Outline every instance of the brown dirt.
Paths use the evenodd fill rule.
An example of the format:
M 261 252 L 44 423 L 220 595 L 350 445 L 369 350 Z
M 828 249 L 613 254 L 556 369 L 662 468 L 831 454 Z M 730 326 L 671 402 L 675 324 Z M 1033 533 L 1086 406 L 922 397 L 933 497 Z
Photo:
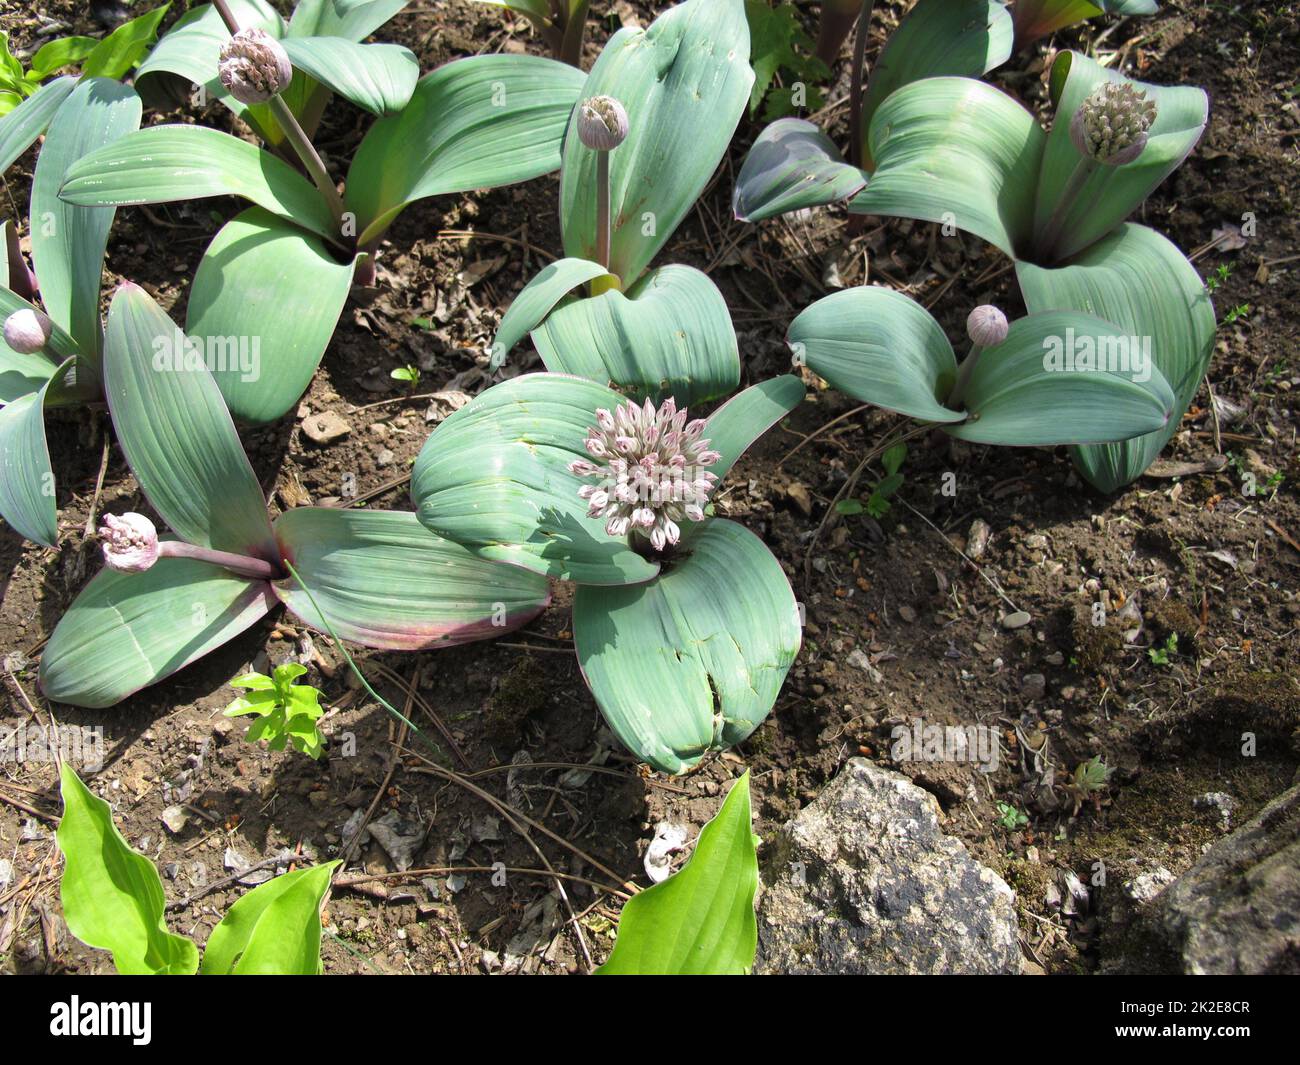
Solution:
M 1294 4 L 1258 12 L 1181 0 L 1152 20 L 1131 20 L 1105 37 L 1146 80 L 1203 84 L 1212 95 L 1211 127 L 1191 158 L 1138 213 L 1189 252 L 1207 245 L 1215 229 L 1254 211 L 1259 233 L 1242 251 L 1207 250 L 1195 261 L 1205 277 L 1232 268 L 1214 293 L 1219 316 L 1248 303 L 1249 311 L 1222 328 L 1209 378 L 1216 394 L 1248 408 L 1220 437 L 1232 464 L 1221 473 L 1174 480 L 1143 479 L 1112 499 L 1095 494 L 1073 474 L 1063 451 L 992 449 L 913 440 L 903 490 L 880 523 L 858 515 L 813 534 L 847 475 L 895 423 L 883 413 L 853 414 L 792 455 L 790 450 L 854 404 L 822 388 L 742 461 L 727 482 L 722 509 L 761 535 L 784 563 L 807 610 L 806 642 L 772 715 L 747 743 L 682 779 L 646 776 L 619 751 L 581 788 L 560 786 L 560 770 L 531 770 L 523 800 L 529 815 L 629 880 L 660 818 L 701 825 L 744 765 L 752 768 L 759 834 L 770 835 L 855 754 L 888 760 L 890 728 L 920 715 L 933 724 L 990 724 L 1003 735 L 1002 768 L 988 776 L 963 763 L 911 763 L 900 767 L 940 799 L 952 832 L 1019 890 L 1025 953 L 1050 971 L 1091 970 L 1097 962 L 1097 925 L 1085 915 L 1067 919 L 1044 899 L 1055 870 L 1072 869 L 1087 881 L 1159 863 L 1179 873 L 1224 829 L 1193 797 L 1220 790 L 1238 799 L 1238 823 L 1287 785 L 1296 771 L 1299 524 L 1295 438 L 1297 248 L 1298 16 Z M 285 848 L 331 857 L 349 816 L 377 801 L 426 833 L 415 865 L 537 868 L 539 855 L 507 826 L 484 833 L 485 804 L 396 749 L 389 715 L 349 685 L 324 637 L 316 639 L 335 750 L 321 762 L 252 748 L 219 712 L 234 696 L 227 679 L 300 651 L 306 633 L 275 616 L 186 671 L 106 712 L 44 705 L 32 666 L 5 678 L 5 725 L 54 712 L 64 724 L 103 725 L 108 758 L 94 785 L 111 799 L 124 834 L 166 868 L 173 901 L 222 878 L 227 847 L 254 861 Z M 387 238 L 375 298 L 349 307 L 297 418 L 243 433 L 254 466 L 277 507 L 336 499 L 348 473 L 365 494 L 405 474 L 427 435 L 426 402 L 406 399 L 390 370 L 422 361 L 420 392 L 487 387 L 484 351 L 504 306 L 559 244 L 555 176 L 519 187 L 425 202 L 406 211 Z M 929 224 L 873 220 L 850 236 L 838 211 L 750 228 L 730 220 L 731 180 L 758 126 L 746 119 L 714 183 L 660 258 L 707 268 L 731 304 L 749 380 L 784 371 L 787 322 L 825 290 L 821 278 L 833 261 L 846 285 L 883 280 L 929 304 L 952 336 L 975 302 L 1018 303 L 1004 260 L 972 237 L 941 238 Z M 464 772 L 490 771 L 524 750 L 534 762 L 585 763 L 597 749 L 601 720 L 571 655 L 567 589 L 559 588 L 555 607 L 526 631 L 503 640 L 419 656 L 365 655 L 411 681 L 455 736 L 464 765 L 444 749 L 437 759 Z M 473 972 L 530 924 L 552 883 L 545 875 L 468 873 L 459 893 L 433 872 L 336 889 L 328 909 L 327 972 Z M 98 562 L 82 534 L 97 475 L 106 417 L 79 411 L 51 423 L 63 538 L 58 552 L 36 549 L 0 531 L 0 646 L 32 657 Z M 52 766 L 0 765 L 0 857 L 13 860 L 14 883 L 0 890 L 0 965 L 20 971 L 107 971 L 108 958 L 75 942 L 59 922 L 53 824 L 18 808 L 58 811 Z M 180 318 L 193 266 L 232 202 L 202 201 L 120 214 L 110 247 L 108 286 L 129 276 Z M 382 35 L 416 50 L 423 70 L 463 53 L 537 47 L 523 21 L 466 1 L 397 16 Z M 597 959 L 611 944 L 618 901 L 572 880 L 567 889 Z M 1199 461 L 1216 453 L 1214 425 L 1204 387 L 1165 458 Z M 1042 783 L 1049 765 L 1058 783 L 1094 754 L 1115 770 L 1107 789 L 1080 808 Z M 169 916 L 201 940 L 243 888 L 208 892 Z M 530 971 L 581 969 L 572 934 L 549 923 Z M 366 126 L 357 112 L 336 103 L 317 140 L 342 160 Z M 143 504 L 117 449 L 112 449 L 100 507 L 119 511 Z M 302 437 L 300 417 L 329 409 L 349 420 L 351 435 L 323 449 Z M 1043 51 L 1015 60 L 1003 86 L 1041 104 Z M 534 840 L 557 871 L 609 881 L 565 848 L 539 836 Z M 184 779 L 192 786 L 190 825 L 173 836 L 158 819 Z M 975 518 L 993 533 L 977 569 L 960 556 Z M 1243 498 L 1241 470 L 1284 475 L 1273 494 Z M 24 204 L 34 152 L 8 174 L 6 204 Z M 32 15 L 6 1 L 0 8 L 19 45 L 37 29 Z M 631 4 L 597 5 L 591 37 L 600 42 Z M 389 872 L 389 859 L 371 844 L 348 874 Z M 1136 596 L 1145 625 L 1132 643 L 1118 614 Z M 82 6 L 55 2 L 47 10 L 86 31 Z M 999 625 L 1010 600 L 1033 620 L 1014 632 Z M 409 507 L 401 486 L 376 495 L 372 506 Z M 505 798 L 505 772 L 485 772 L 476 783 Z M 998 802 L 1026 812 L 1028 824 L 1003 827 Z M 1101 24 L 1057 38 L 1066 47 L 1098 37 Z M 1087 624 L 1096 599 L 1110 604 L 1108 627 Z M 1046 691 L 1031 700 L 1022 681 L 1043 673 Z M 402 706 L 402 687 L 375 676 L 386 697 Z M 1241 757 L 1242 733 L 1257 734 L 1257 756 Z M 947 472 L 957 475 L 956 497 L 940 492 Z M 842 107 L 830 117 L 834 135 L 844 136 Z M 1176 634 L 1166 663 L 1152 658 Z

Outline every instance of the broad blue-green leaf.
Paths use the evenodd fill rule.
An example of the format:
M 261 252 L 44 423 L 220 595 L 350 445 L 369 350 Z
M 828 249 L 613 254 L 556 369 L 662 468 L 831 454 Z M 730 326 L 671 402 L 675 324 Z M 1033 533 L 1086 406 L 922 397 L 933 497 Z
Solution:
M 60 766 L 63 814 L 55 837 L 66 862 L 59 886 L 64 917 L 70 932 L 87 945 L 110 951 L 119 975 L 192 975 L 198 966 L 198 950 L 189 939 L 168 932 L 165 921 L 165 895 L 154 864 L 131 848 L 114 824 L 109 804 L 89 791 L 66 761 Z
M 100 41 L 87 57 L 82 67 L 83 77 L 103 77 L 118 79 L 123 78 L 144 55 L 154 41 L 157 29 L 170 6 L 169 1 L 119 26 Z
M 754 901 L 759 880 L 749 795 L 749 771 L 732 785 L 719 813 L 703 827 L 692 856 L 679 872 L 628 900 L 621 913 L 615 947 L 607 962 L 596 971 L 601 975 L 739 975 L 751 971 L 758 943 Z
M 0 336 L 0 404 L 8 403 L 40 389 L 51 377 L 58 365 L 53 359 L 65 360 L 77 355 L 76 343 L 56 324 L 44 352 L 33 354 L 15 353 Z M 0 322 L 18 310 L 33 309 L 33 305 L 6 288 L 0 287 Z
M 747 103 L 754 76 L 749 64 L 749 31 L 742 0 L 688 0 L 666 10 L 646 30 L 622 28 L 607 43 L 580 93 L 584 99 L 599 95 L 612 95 L 625 106 L 629 119 L 629 135 L 610 157 L 612 235 L 610 269 L 626 286 L 635 281 L 696 202 L 724 154 Z M 570 256 L 596 260 L 596 154 L 581 144 L 572 126 L 565 141 L 561 185 L 561 215 L 565 253 Z
M 249 464 L 222 396 L 198 349 L 141 288 L 124 283 L 110 305 L 104 361 L 105 394 L 120 445 L 145 495 L 175 533 L 191 544 L 279 561 L 279 555 L 267 516 L 262 490 Z
M 576 287 L 607 273 L 601 265 L 582 259 L 564 258 L 549 264 L 530 280 L 517 296 L 503 316 L 492 346 L 490 369 L 495 371 L 503 364 L 512 348 L 548 315 L 561 300 Z
M 59 200 L 59 187 L 77 163 L 100 148 L 110 150 L 139 126 L 143 106 L 134 90 L 109 79 L 93 78 L 81 81 L 52 119 L 34 173 L 31 200 L 31 241 L 32 257 L 46 312 L 74 338 L 83 354 L 97 356 L 101 348 L 100 294 L 103 259 L 115 211 L 112 207 L 89 211 Z
M 957 422 L 964 416 L 942 405 L 955 382 L 957 363 L 951 344 L 930 313 L 904 294 L 880 287 L 857 287 L 836 292 L 813 303 L 792 322 L 786 339 L 796 358 L 842 392 L 859 400 L 927 422 Z
M 657 579 L 641 584 L 621 587 L 578 586 L 572 611 L 575 646 L 582 671 L 610 728 L 636 756 L 663 772 L 682 773 L 707 754 L 741 742 L 768 716 L 801 643 L 796 600 L 781 566 L 762 542 L 742 526 L 725 519 L 712 519 L 686 543 L 683 556 L 666 564 Z
M 1137 478 L 1155 459 L 1179 425 L 1207 370 L 1213 353 L 1216 317 L 1211 299 L 1194 267 L 1171 242 L 1151 229 L 1127 223 L 1058 269 L 1046 269 L 1018 262 L 1017 276 L 1027 307 L 1033 312 L 1068 308 L 1097 315 L 1117 324 L 1124 333 L 1151 340 L 1153 361 L 1174 390 L 1173 416 L 1162 430 L 1119 443 L 1074 449 L 1075 461 L 1088 480 L 1103 491 L 1113 491 Z
M 12 528 L 28 539 L 53 548 L 58 538 L 54 476 L 49 455 L 44 424 L 45 401 L 48 391 L 62 372 L 56 369 L 37 390 L 20 397 L 0 410 L 0 514 Z
M 205 339 L 214 357 L 211 368 L 215 380 L 234 417 L 257 424 L 275 420 L 292 408 L 306 389 L 330 341 L 350 289 L 353 266 L 338 261 L 320 239 L 257 207 L 246 210 L 222 226 L 200 261 L 188 303 L 186 329 L 191 336 Z
M 577 494 L 585 481 L 567 470 L 574 459 L 589 459 L 584 444 L 598 408 L 615 408 L 624 398 L 594 381 L 557 374 L 540 373 L 520 376 L 490 388 L 443 421 L 427 440 L 412 470 L 411 493 L 420 521 L 435 533 L 463 545 L 480 558 L 509 563 L 540 574 L 592 584 L 623 584 L 649 580 L 659 569 L 627 546 L 626 539 L 607 535 L 603 519 L 587 517 L 587 505 Z
M 288 164 L 268 152 L 228 134 L 202 126 L 162 125 L 143 129 L 85 157 L 68 170 L 59 198 L 79 207 L 167 202 L 229 195 L 238 196 L 331 240 L 338 236 L 328 207 L 318 189 Z
M 784 375 L 751 386 L 727 401 L 708 418 L 703 436 L 710 440 L 710 449 L 720 452 L 721 459 L 708 469 L 722 479 L 750 446 L 773 425 L 803 401 L 807 391 L 801 381 L 793 375 Z
M 870 76 L 862 107 L 862 128 L 865 134 L 878 107 L 895 91 L 905 85 L 925 78 L 942 76 L 979 77 L 1004 63 L 1010 56 L 1013 44 L 1013 23 L 1005 5 L 997 0 L 918 0 L 889 38 Z
M 421 198 L 519 182 L 553 171 L 559 166 L 561 144 L 570 113 L 584 82 L 581 71 L 553 60 L 521 55 L 482 55 L 450 62 L 422 77 L 403 112 L 375 122 L 363 140 L 349 168 L 346 203 L 358 215 L 361 245 L 375 241 L 406 204 Z
M 293 64 L 341 96 L 374 115 L 381 116 L 398 112 L 408 103 L 419 77 L 419 66 L 415 55 L 408 48 L 391 44 L 358 44 L 339 37 L 290 37 L 282 42 Z
M 849 199 L 865 187 L 867 174 L 845 162 L 832 141 L 813 123 L 797 118 L 783 118 L 769 125 L 761 132 L 744 160 L 733 191 L 732 207 L 737 220 L 753 222 L 810 207 L 827 205 Z
M 1065 27 L 1107 13 L 1122 15 L 1150 15 L 1159 9 L 1155 0 L 1015 0 L 1013 7 L 1017 47 L 1022 46 Z
M 110 707 L 142 688 L 156 683 L 236 637 L 279 605 L 269 583 L 242 578 L 211 564 L 190 559 L 166 557 L 142 573 L 125 573 L 104 569 L 91 580 L 61 618 L 42 654 L 39 677 L 42 692 L 52 701 L 92 708 Z
M 343 862 L 334 861 L 282 874 L 254 888 L 235 902 L 212 932 L 205 946 L 199 975 L 317 975 L 320 971 L 321 906 L 334 872 Z
M 626 292 L 610 290 L 598 296 L 573 300 L 558 307 L 533 330 L 532 339 L 548 371 L 577 375 L 616 387 L 633 398 L 660 401 L 672 395 L 682 407 L 731 393 L 739 383 L 740 365 L 736 337 L 725 300 L 708 276 L 689 266 L 671 265 L 648 272 Z
M 950 224 L 981 237 L 1012 256 L 1030 240 L 1037 178 L 1046 138 L 1033 116 L 1012 98 L 989 85 L 969 78 L 930 78 L 906 85 L 882 102 L 871 123 L 868 142 L 876 167 L 865 189 L 850 203 L 851 212 L 911 218 Z
M 1165 428 L 1175 400 L 1171 389 L 1151 359 L 1144 362 L 1140 349 L 1114 324 L 1077 311 L 1052 311 L 1016 320 L 1002 345 L 984 350 L 967 386 L 964 406 L 971 416 L 960 424 L 943 426 L 952 436 L 978 443 L 1017 446 L 1093 443 L 1122 440 Z M 1091 351 L 1090 368 L 1082 360 Z
M 1058 239 L 1052 248 L 1036 247 L 1033 258 L 1045 265 L 1060 262 L 1101 238 L 1127 217 L 1192 152 L 1208 121 L 1208 97 L 1202 89 L 1193 87 L 1168 87 L 1133 81 L 1077 53 L 1063 51 L 1052 67 L 1052 87 L 1057 106 L 1056 118 L 1043 155 L 1035 215 L 1035 234 L 1041 236 L 1062 198 L 1077 164 L 1083 158 L 1070 140 L 1068 129 L 1071 117 L 1095 87 L 1105 81 L 1134 84 L 1157 104 L 1157 113 L 1146 148 L 1134 162 L 1118 167 L 1098 166 L 1066 210 Z
M 431 534 L 412 513 L 306 507 L 289 510 L 276 520 L 275 531 L 285 557 L 293 563 L 307 591 L 291 578 L 276 584 L 276 592 L 287 607 L 317 629 L 326 630 L 312 600 L 338 636 L 371 647 L 395 650 L 424 650 L 494 637 L 522 626 L 540 613 L 550 601 L 548 580 L 526 570 L 481 559 L 455 543 Z
M 362 41 L 407 6 L 408 0 L 302 0 L 295 7 L 288 28 L 288 37 L 332 36 L 354 41 Z
M 43 84 L 38 90 L 0 118 L 0 172 L 4 171 L 33 144 L 49 125 L 55 114 L 77 85 L 78 78 L 68 75 Z

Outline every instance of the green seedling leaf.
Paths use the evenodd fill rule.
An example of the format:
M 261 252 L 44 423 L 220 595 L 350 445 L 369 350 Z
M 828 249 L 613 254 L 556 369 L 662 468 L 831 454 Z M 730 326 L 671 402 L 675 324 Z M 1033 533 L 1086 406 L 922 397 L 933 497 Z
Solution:
M 121 25 L 96 45 L 86 58 L 82 70 L 83 77 L 104 77 L 121 80 L 146 53 L 155 39 L 157 29 L 170 7 L 170 3 L 166 3 Z

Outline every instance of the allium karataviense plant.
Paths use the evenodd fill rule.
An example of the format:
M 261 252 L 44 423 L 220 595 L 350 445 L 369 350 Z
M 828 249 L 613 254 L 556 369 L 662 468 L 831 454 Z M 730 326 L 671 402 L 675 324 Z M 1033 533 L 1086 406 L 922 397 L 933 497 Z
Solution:
M 138 514 L 104 516 L 102 523 L 106 567 L 82 590 L 59 622 L 40 656 L 41 689 L 50 700 L 88 707 L 106 707 L 168 676 L 235 637 L 283 603 L 305 623 L 363 645 L 388 650 L 423 650 L 491 637 L 525 624 L 550 602 L 546 578 L 514 567 L 497 565 L 431 533 L 412 514 L 309 506 L 286 511 L 273 522 L 218 388 L 205 367 L 156 358 L 179 331 L 142 289 L 124 284 L 110 306 L 103 366 L 106 396 L 119 442 L 144 495 L 174 535 L 160 538 L 151 520 Z M 294 581 L 285 562 L 292 564 L 303 582 Z
M 742 741 L 769 713 L 799 646 L 801 630 L 794 596 L 780 565 L 763 543 L 743 526 L 712 514 L 711 492 L 751 442 L 802 401 L 802 382 L 790 375 L 751 386 L 704 419 L 693 420 L 671 397 L 661 403 L 628 401 L 601 383 L 566 375 L 536 372 L 495 385 L 446 419 L 430 436 L 413 468 L 411 489 L 420 522 L 439 536 L 453 540 L 481 559 L 507 563 L 532 573 L 575 582 L 573 629 L 578 662 L 607 722 L 627 748 L 659 770 L 681 773 L 707 754 Z

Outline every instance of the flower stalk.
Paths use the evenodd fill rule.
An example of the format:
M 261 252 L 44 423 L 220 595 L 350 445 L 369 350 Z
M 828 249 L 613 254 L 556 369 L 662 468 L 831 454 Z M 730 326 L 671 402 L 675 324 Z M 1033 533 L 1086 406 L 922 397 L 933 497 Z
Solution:
M 594 96 L 580 105 L 577 123 L 577 131 L 580 142 L 586 147 L 596 153 L 597 170 L 596 183 L 596 236 L 597 242 L 596 261 L 608 271 L 611 257 L 612 233 L 610 155 L 627 137 L 629 126 L 626 110 L 618 100 L 609 96 Z
M 874 0 L 864 0 L 859 15 L 855 37 L 851 73 L 850 100 L 850 162 L 857 167 L 861 168 L 864 154 L 862 122 L 863 93 L 866 74 L 865 55 L 869 27 L 874 11 Z
M 101 539 L 104 559 L 108 568 L 121 572 L 135 573 L 148 570 L 162 557 L 188 558 L 212 564 L 242 577 L 264 580 L 281 580 L 285 575 L 276 565 L 259 558 L 194 545 L 178 540 L 159 540 L 156 529 L 151 520 L 140 514 L 129 512 L 122 515 L 105 515 L 98 532 Z
M 957 379 L 944 404 L 950 409 L 960 409 L 975 368 L 985 348 L 996 347 L 1004 341 L 1009 331 L 1009 324 L 1003 312 L 994 305 L 980 305 L 971 312 L 967 320 L 967 332 L 972 344 L 967 356 L 960 365 Z

